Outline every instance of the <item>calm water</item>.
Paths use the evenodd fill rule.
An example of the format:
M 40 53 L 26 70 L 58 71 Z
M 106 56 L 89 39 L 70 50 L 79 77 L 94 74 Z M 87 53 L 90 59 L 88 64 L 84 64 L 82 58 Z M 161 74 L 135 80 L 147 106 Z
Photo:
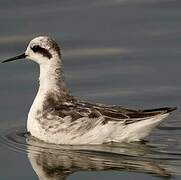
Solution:
M 132 108 L 152 108 L 164 106 L 174 106 L 181 107 L 181 82 L 180 78 L 181 58 L 181 0 L 101 0 L 53 1 L 44 0 L 36 1 L 11 0 L 4 1 L 0 0 L 0 59 L 2 59 L 16 55 L 23 52 L 29 40 L 38 35 L 49 35 L 55 38 L 63 49 L 65 79 L 73 95 L 82 100 L 111 104 L 118 104 Z M 27 114 L 36 93 L 38 85 L 38 66 L 26 60 L 18 62 L 0 65 L 0 139 L 0 179 L 7 180 L 17 179 L 22 180 L 32 180 L 44 177 L 40 180 L 67 179 L 71 180 L 86 179 L 146 179 L 181 179 L 181 108 L 174 113 L 146 139 L 148 143 L 142 144 L 135 143 L 129 144 L 114 144 L 99 146 L 48 146 L 27 136 L 25 130 Z

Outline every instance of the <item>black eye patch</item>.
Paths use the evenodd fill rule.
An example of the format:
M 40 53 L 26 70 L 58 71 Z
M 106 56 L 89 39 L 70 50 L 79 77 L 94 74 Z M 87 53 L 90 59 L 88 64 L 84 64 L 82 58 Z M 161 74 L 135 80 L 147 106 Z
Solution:
M 43 48 L 38 45 L 34 45 L 36 46 L 31 47 L 32 51 L 36 53 L 39 53 L 46 57 L 50 59 L 52 58 L 52 56 L 50 52 L 44 48 Z

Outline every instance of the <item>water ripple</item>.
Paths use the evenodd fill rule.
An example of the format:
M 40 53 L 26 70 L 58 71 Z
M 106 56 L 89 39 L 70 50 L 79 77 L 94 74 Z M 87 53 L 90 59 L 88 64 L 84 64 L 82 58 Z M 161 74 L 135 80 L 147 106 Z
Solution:
M 150 137 L 151 141 L 142 143 L 121 144 L 117 143 L 89 146 L 89 145 L 74 146 L 70 145 L 61 145 L 47 144 L 32 137 L 27 134 L 24 127 L 17 127 L 12 129 L 7 130 L 1 134 L 1 139 L 0 137 L 1 144 L 9 148 L 14 151 L 23 152 L 27 154 L 33 168 L 39 177 L 49 179 L 53 178 L 58 179 L 64 179 L 68 176 L 74 172 L 81 171 L 85 171 L 115 170 L 119 171 L 121 170 L 141 172 L 152 174 L 156 176 L 166 177 L 170 177 L 176 175 L 180 175 L 179 168 L 181 164 L 181 155 L 180 151 L 181 147 L 177 148 L 173 148 L 176 142 L 172 139 L 168 141 L 166 133 L 162 138 L 159 133 L 155 133 L 154 137 Z M 164 127 L 163 129 L 170 129 L 170 127 Z M 156 139 L 155 142 L 152 138 Z M 177 130 L 177 128 L 171 130 Z

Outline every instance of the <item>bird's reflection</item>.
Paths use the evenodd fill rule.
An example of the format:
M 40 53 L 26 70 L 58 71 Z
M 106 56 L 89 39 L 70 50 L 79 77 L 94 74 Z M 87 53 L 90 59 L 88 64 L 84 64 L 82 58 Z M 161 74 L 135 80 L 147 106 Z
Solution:
M 170 177 L 171 175 L 168 170 L 164 168 L 163 164 L 159 161 L 146 157 L 146 154 L 151 151 L 149 147 L 143 144 L 125 144 L 123 145 L 113 144 L 97 146 L 66 146 L 48 145 L 31 137 L 27 137 L 27 143 L 28 157 L 30 161 L 33 168 L 40 180 L 58 180 L 65 179 L 71 174 L 78 171 L 102 171 L 115 170 L 119 171 L 123 170 L 132 171 L 143 172 L 153 174 L 159 176 L 166 177 Z

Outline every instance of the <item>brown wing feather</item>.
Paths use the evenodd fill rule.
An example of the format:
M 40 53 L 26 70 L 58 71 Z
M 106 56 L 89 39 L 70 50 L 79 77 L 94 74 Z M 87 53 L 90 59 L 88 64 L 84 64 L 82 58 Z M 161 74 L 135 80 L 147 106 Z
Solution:
M 122 121 L 126 124 L 130 124 L 150 117 L 150 118 L 160 114 L 160 115 L 163 114 L 168 113 L 176 109 L 177 108 L 168 108 L 168 107 L 157 109 L 139 110 L 135 110 L 124 108 L 120 106 L 112 106 L 100 104 L 93 104 L 84 102 L 76 101 L 71 102 L 73 103 L 65 104 L 58 104 L 54 106 L 54 113 L 60 117 L 71 116 L 73 122 L 83 117 L 94 118 L 98 118 L 102 116 L 104 117 L 104 123 L 111 121 Z
M 124 121 L 125 124 L 130 124 L 139 121 L 149 118 L 159 115 L 166 114 L 164 113 L 169 113 L 172 111 L 176 110 L 177 108 L 174 107 L 174 108 L 167 107 L 155 109 L 137 110 L 135 110 L 124 108 L 120 106 L 109 106 L 101 104 L 94 104 L 86 103 L 82 103 L 82 104 L 84 107 L 93 108 L 95 112 L 93 113 L 98 112 L 95 114 L 99 115 L 99 114 L 105 117 L 105 121 Z

